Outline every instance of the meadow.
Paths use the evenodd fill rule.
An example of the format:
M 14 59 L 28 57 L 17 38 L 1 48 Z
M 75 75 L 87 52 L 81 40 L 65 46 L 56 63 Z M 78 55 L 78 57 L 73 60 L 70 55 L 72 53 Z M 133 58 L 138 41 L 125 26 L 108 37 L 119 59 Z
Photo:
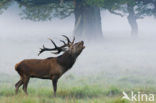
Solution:
M 58 85 L 57 95 L 55 98 L 53 95 L 53 91 L 52 84 L 50 80 L 31 79 L 28 87 L 28 91 L 29 95 L 25 95 L 21 87 L 19 92 L 16 96 L 15 92 L 14 85 L 18 79 L 18 76 L 11 76 L 7 74 L 1 74 L 0 85 L 0 103 L 131 103 L 131 102 L 127 100 L 121 99 L 123 95 L 122 92 L 124 91 L 129 94 L 130 94 L 131 91 L 145 93 L 152 93 L 156 95 L 156 87 L 155 89 L 156 82 L 154 79 L 150 80 L 144 78 L 128 77 L 122 77 L 118 78 L 112 77 L 107 77 L 103 75 L 103 73 L 100 74 L 95 76 L 85 76 L 79 77 L 81 76 L 75 76 L 69 73 L 66 73 L 68 74 L 64 76 L 59 80 Z M 156 102 L 140 102 L 141 103 L 156 103 Z M 112 80 L 114 81 L 109 81 Z
M 42 42 L 39 40 L 34 41 L 34 39 L 30 40 L 26 40 L 22 39 L 16 40 L 13 39 L 9 40 L 1 40 L 0 43 L 1 52 L 0 57 L 0 103 L 131 103 L 130 101 L 121 99 L 123 95 L 122 92 L 124 91 L 130 95 L 130 91 L 145 93 L 151 93 L 156 95 L 156 69 L 155 71 L 156 63 L 155 64 L 156 58 L 154 45 L 156 42 L 155 38 L 141 38 L 135 39 L 127 37 L 121 36 L 110 36 L 105 37 L 105 41 L 100 44 L 94 44 L 86 45 L 86 48 L 80 56 L 71 70 L 70 70 L 62 76 L 58 82 L 57 96 L 54 98 L 53 93 L 52 82 L 49 80 L 31 79 L 28 87 L 28 96 L 23 93 L 22 88 L 20 88 L 19 94 L 15 96 L 15 90 L 14 85 L 19 79 L 18 75 L 14 69 L 14 65 L 23 59 L 36 58 L 46 58 L 50 56 L 55 56 L 50 53 L 45 53 L 38 57 L 37 54 L 40 47 L 44 44 L 48 46 L 52 46 L 51 45 L 47 39 L 43 39 L 48 42 Z M 138 103 L 151 103 L 149 102 L 135 102 Z M 156 103 L 156 102 L 150 102 L 152 103 Z

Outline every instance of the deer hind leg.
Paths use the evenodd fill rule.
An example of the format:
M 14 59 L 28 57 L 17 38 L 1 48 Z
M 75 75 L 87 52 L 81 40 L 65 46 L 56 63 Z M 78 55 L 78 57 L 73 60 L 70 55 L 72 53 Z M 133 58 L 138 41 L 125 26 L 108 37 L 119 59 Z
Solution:
M 15 89 L 16 95 L 18 92 L 19 88 L 23 83 L 23 78 L 21 76 L 20 80 L 15 84 L 16 91 Z
M 16 94 L 17 94 L 20 86 L 24 83 L 22 82 L 24 81 L 20 80 L 15 84 L 16 92 L 15 90 Z
M 25 76 L 23 80 L 23 91 L 24 91 L 26 95 L 28 95 L 27 90 L 27 88 L 30 77 Z

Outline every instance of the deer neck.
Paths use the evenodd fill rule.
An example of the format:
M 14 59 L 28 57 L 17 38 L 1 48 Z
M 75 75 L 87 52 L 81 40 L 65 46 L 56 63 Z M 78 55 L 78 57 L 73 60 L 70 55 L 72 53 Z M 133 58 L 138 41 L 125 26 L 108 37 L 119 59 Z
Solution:
M 67 52 L 64 53 L 64 54 L 58 57 L 57 56 L 57 61 L 65 70 L 66 71 L 72 67 L 76 60 L 76 58 L 69 53 Z

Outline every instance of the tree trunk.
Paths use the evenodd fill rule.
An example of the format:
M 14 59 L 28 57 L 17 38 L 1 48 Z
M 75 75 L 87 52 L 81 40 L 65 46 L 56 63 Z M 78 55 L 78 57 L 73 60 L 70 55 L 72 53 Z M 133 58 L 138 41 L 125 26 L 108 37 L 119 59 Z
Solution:
M 98 7 L 94 6 L 84 5 L 82 1 L 83 0 L 76 0 L 75 7 L 75 12 L 74 10 L 75 16 L 75 23 L 74 34 L 77 38 L 85 40 L 97 40 L 103 38 L 102 29 L 101 22 L 100 9 Z
M 138 32 L 138 25 L 136 20 L 137 20 L 134 10 L 134 6 L 130 5 L 128 5 L 127 9 L 129 14 L 127 18 L 131 28 L 131 35 L 133 36 L 137 36 Z
M 156 18 L 156 1 L 152 4 L 154 4 L 154 8 L 153 13 Z

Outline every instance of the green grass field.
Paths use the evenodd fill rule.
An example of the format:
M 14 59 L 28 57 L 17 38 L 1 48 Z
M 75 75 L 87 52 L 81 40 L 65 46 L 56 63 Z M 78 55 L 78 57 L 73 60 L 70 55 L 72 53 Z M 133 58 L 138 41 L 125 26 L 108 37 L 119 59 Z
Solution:
M 128 93 L 131 91 L 138 92 L 138 91 L 146 93 L 152 93 L 156 94 L 155 82 L 154 79 L 150 81 L 148 79 L 143 81 L 143 78 L 137 78 L 133 77 L 133 78 L 124 77 L 116 78 L 112 78 L 112 82 L 108 81 L 110 80 L 109 78 L 105 78 L 101 75 L 99 75 L 94 78 L 92 76 L 88 76 L 80 77 L 69 74 L 66 75 L 61 78 L 58 83 L 58 88 L 57 95 L 55 98 L 53 95 L 53 89 L 50 80 L 31 79 L 28 87 L 28 91 L 29 95 L 27 97 L 23 92 L 21 87 L 19 93 L 20 94 L 16 95 L 15 94 L 14 89 L 14 85 L 18 79 L 18 77 L 16 76 L 12 76 L 5 74 L 1 74 L 0 83 L 0 103 L 131 103 L 130 101 L 124 100 L 121 99 L 122 95 L 122 91 L 124 91 Z

